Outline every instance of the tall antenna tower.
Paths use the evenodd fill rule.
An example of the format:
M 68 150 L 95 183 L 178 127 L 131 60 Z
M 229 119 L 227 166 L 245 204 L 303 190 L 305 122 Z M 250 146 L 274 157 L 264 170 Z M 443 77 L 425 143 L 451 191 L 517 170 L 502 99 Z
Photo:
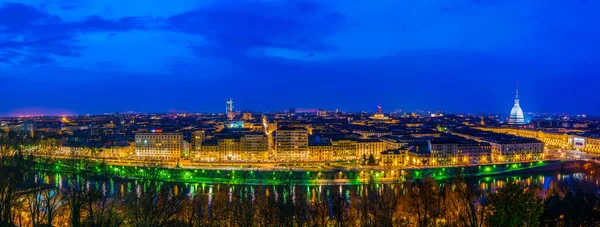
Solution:
M 234 107 L 233 104 L 233 100 L 234 99 L 230 98 L 226 101 L 226 113 L 233 112 Z

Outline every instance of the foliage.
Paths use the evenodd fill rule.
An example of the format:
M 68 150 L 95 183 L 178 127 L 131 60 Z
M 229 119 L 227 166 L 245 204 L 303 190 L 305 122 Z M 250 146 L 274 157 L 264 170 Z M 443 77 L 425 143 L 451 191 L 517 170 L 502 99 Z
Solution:
M 526 188 L 519 184 L 514 182 L 509 182 L 503 187 L 498 189 L 498 192 L 490 196 L 490 203 L 488 219 L 489 226 L 500 226 L 515 227 L 524 226 L 531 227 L 540 226 L 540 218 L 543 212 L 543 200 L 538 196 L 534 190 Z
M 373 155 L 374 154 L 371 154 L 368 159 L 367 164 L 367 165 L 372 166 L 376 165 L 376 161 Z

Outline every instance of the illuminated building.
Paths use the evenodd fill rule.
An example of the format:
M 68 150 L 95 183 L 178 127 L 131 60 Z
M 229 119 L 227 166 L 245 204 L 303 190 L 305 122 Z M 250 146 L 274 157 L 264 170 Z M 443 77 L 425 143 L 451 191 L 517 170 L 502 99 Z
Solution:
M 431 154 L 430 147 L 428 143 L 415 143 L 410 145 L 407 149 L 407 154 L 405 160 L 406 165 L 420 166 L 435 165 L 431 159 Z
M 507 140 L 503 141 L 495 141 L 493 140 L 489 142 L 492 146 L 492 153 L 494 161 L 505 162 L 512 162 L 527 161 L 540 160 L 543 158 L 544 144 L 538 141 L 511 141 Z
M 219 155 L 219 149 L 218 142 L 215 138 L 211 140 L 206 140 L 202 142 L 202 145 L 197 153 L 194 154 L 194 160 L 198 160 L 204 162 L 216 162 L 221 161 L 221 157 Z
M 406 154 L 403 151 L 395 149 L 396 150 L 389 150 L 381 152 L 379 156 L 381 157 L 380 165 L 383 166 L 404 166 L 405 164 L 404 158 Z
M 36 122 L 34 121 L 23 121 L 19 126 L 19 133 L 28 134 L 33 137 L 36 129 Z
M 456 159 L 451 162 L 454 164 L 479 164 L 488 163 L 492 161 L 492 148 L 491 144 L 483 142 L 478 142 L 474 140 L 463 140 L 457 145 L 458 153 Z
M 268 137 L 263 133 L 247 133 L 240 139 L 242 146 L 242 160 L 249 162 L 268 161 Z
M 93 148 L 79 145 L 64 145 L 62 146 L 61 146 L 56 154 L 56 155 L 63 156 L 84 157 L 91 157 L 93 152 Z
M 406 143 L 401 143 L 403 142 L 399 141 L 399 138 L 394 136 L 387 136 L 379 139 L 385 144 L 387 149 L 398 149 L 404 145 L 406 145 Z
M 444 116 L 443 113 L 442 114 L 440 110 L 437 110 L 436 113 L 429 115 L 433 118 L 438 117 L 442 117 Z
M 229 120 L 233 120 L 234 119 L 236 115 L 234 111 L 233 99 L 231 98 L 226 101 L 226 112 L 225 112 Z
M 275 138 L 276 160 L 286 162 L 301 161 L 308 161 L 308 130 L 301 128 L 282 127 L 275 132 Z
M 131 143 L 131 144 L 125 142 L 121 143 L 115 144 L 114 145 L 106 147 L 101 148 L 99 152 L 98 153 L 98 157 L 103 158 L 119 158 L 117 159 L 127 158 L 135 154 L 135 144 Z
M 312 132 L 313 128 L 311 124 L 295 122 L 296 123 L 288 123 L 283 125 L 283 127 L 298 128 L 303 128 L 307 130 L 310 136 L 311 134 L 312 136 Z
M 572 149 L 596 154 L 600 154 L 600 140 L 597 135 L 590 135 L 586 136 L 584 135 L 570 134 L 563 132 L 555 132 L 539 130 L 508 128 L 488 128 L 480 127 L 479 130 L 513 135 L 528 138 L 537 139 L 547 144 L 545 145 L 559 147 L 565 149 Z
M 583 151 L 598 154 L 600 153 L 600 137 L 596 135 L 597 136 L 591 137 L 586 137 L 582 148 L 577 148 Z
M 441 136 L 441 134 L 440 132 L 426 131 L 423 131 L 419 132 L 414 132 L 409 135 L 412 137 L 417 138 L 430 137 L 434 137 L 436 138 Z
M 218 141 L 219 161 L 243 161 L 242 149 L 240 137 L 237 135 L 227 135 L 218 137 Z
M 333 148 L 330 140 L 323 139 L 319 137 L 316 137 L 310 140 L 309 141 L 309 152 L 308 157 L 309 161 L 314 162 L 327 162 L 332 160 L 333 156 Z
M 367 158 L 371 155 L 373 155 L 375 159 L 379 159 L 380 157 L 381 152 L 388 150 L 388 147 L 386 143 L 381 140 L 377 139 L 359 139 L 356 144 L 357 155 L 359 159 L 366 156 Z
M 492 153 L 492 148 L 491 144 L 483 142 L 479 142 L 455 136 L 443 136 L 445 137 L 429 139 L 425 142 L 421 141 L 411 142 L 407 150 L 406 164 L 414 166 L 445 166 L 462 165 L 482 163 L 487 163 L 492 161 L 491 155 Z
M 525 123 L 524 115 L 522 110 L 520 106 L 520 103 L 518 95 L 518 85 L 517 83 L 516 97 L 515 95 L 514 105 L 512 109 L 509 117 L 509 121 L 508 123 L 512 125 L 524 125 Z
M 458 153 L 458 141 L 451 139 L 441 138 L 439 139 L 435 139 L 428 141 L 429 150 L 430 154 L 430 165 L 449 165 L 456 164 L 452 162 L 457 159 Z
M 197 130 L 192 133 L 191 140 L 191 152 L 190 152 L 192 155 L 197 152 L 200 152 L 200 149 L 205 138 L 205 131 L 203 130 Z
M 327 111 L 321 110 L 317 110 L 317 116 L 320 117 L 327 117 Z
M 157 133 L 135 133 L 135 153 L 136 157 L 140 159 L 163 160 L 176 160 L 180 158 L 182 154 L 183 144 L 183 137 L 181 133 Z
M 388 130 L 381 130 L 369 128 L 370 129 L 357 129 L 353 130 L 353 134 L 354 133 L 360 134 L 362 138 L 376 137 L 380 137 L 392 135 L 392 132 Z
M 239 129 L 244 128 L 244 121 L 230 121 L 227 125 L 228 128 L 235 129 Z
M 373 120 L 385 121 L 390 120 L 390 118 L 385 116 L 383 113 L 381 104 L 380 106 L 379 104 L 377 107 L 377 113 L 374 114 L 369 118 Z
M 250 121 L 254 119 L 253 118 L 252 113 L 248 112 L 243 112 L 242 115 L 242 120 L 246 121 Z
M 339 161 L 342 160 L 355 160 L 360 157 L 357 157 L 357 143 L 356 141 L 352 139 L 341 138 L 335 138 L 337 139 L 332 139 L 333 153 L 333 160 Z
M 465 129 L 457 130 L 454 134 L 467 138 L 482 142 L 487 142 L 491 144 L 492 148 L 492 158 L 494 162 L 508 162 L 531 161 L 544 159 L 544 143 L 541 141 L 536 139 L 516 136 L 514 135 L 498 133 L 468 128 L 470 129 Z

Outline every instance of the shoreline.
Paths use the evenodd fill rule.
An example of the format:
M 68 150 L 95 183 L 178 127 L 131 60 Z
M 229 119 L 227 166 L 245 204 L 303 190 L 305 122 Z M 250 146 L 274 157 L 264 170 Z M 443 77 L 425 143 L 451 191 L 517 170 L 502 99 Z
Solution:
M 578 164 L 587 163 L 584 161 L 560 161 L 556 160 L 518 163 L 491 164 L 472 166 L 452 166 L 421 168 L 389 167 L 385 168 L 379 167 L 358 166 L 346 168 L 334 167 L 323 169 L 319 168 L 259 167 L 244 167 L 216 168 L 212 167 L 196 168 L 174 168 L 155 166 L 135 166 L 117 165 L 87 160 L 81 162 L 84 166 L 75 168 L 59 160 L 55 163 L 43 163 L 39 160 L 33 160 L 38 170 L 43 164 L 45 169 L 53 172 L 74 173 L 78 174 L 91 173 L 98 176 L 115 177 L 127 180 L 155 180 L 165 182 L 201 184 L 213 184 L 217 183 L 237 185 L 357 185 L 366 184 L 372 181 L 378 183 L 398 183 L 410 180 L 416 180 L 429 176 L 438 181 L 453 179 L 459 177 L 469 178 L 513 174 L 523 174 L 539 172 L 562 171 L 572 171 Z

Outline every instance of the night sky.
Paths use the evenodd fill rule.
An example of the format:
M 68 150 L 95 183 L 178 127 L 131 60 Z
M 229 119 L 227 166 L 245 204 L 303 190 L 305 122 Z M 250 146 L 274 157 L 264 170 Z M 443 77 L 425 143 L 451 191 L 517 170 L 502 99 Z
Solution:
M 441 110 L 456 112 L 509 112 L 513 105 L 515 82 L 519 80 L 521 104 L 525 112 L 561 112 L 600 115 L 600 0 L 421 0 L 233 1 L 104 0 L 100 1 L 61 0 L 0 1 L 0 116 L 34 114 L 77 114 L 133 111 L 146 112 L 191 111 L 224 111 L 226 98 L 234 98 L 236 110 L 274 111 L 296 108 L 354 111 L 375 111 L 376 105 L 383 104 L 384 111 Z

